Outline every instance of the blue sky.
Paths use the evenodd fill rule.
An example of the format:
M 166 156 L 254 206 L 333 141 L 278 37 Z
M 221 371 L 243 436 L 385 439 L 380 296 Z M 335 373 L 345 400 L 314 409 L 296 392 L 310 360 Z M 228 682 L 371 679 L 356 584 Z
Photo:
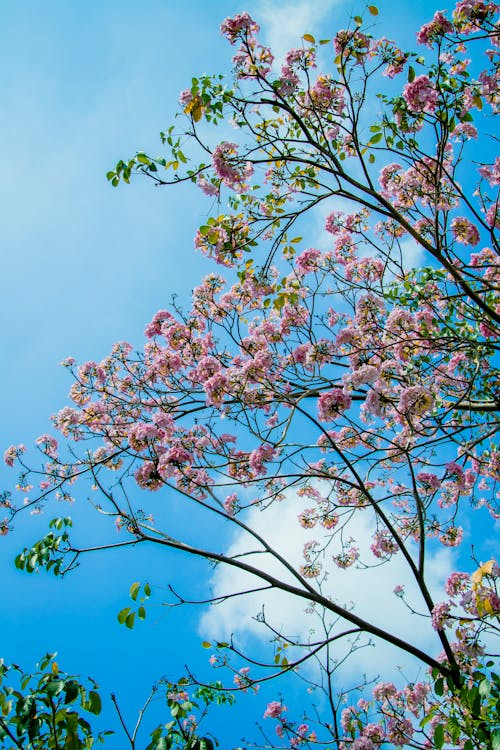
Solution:
M 80 361 L 102 358 L 114 341 L 126 339 L 139 347 L 145 322 L 177 292 L 184 298 L 210 266 L 192 250 L 192 237 L 211 207 L 196 190 L 156 190 L 146 179 L 116 190 L 109 187 L 104 174 L 120 159 L 142 149 L 156 155 L 161 150 L 157 133 L 171 123 L 180 90 L 187 86 L 193 74 L 226 70 L 231 51 L 217 30 L 223 17 L 247 8 L 271 39 L 294 47 L 305 30 L 331 37 L 351 8 L 358 13 L 362 4 L 290 2 L 236 2 L 191 0 L 183 4 L 164 0 L 95 0 L 87 2 L 60 0 L 4 0 L 0 6 L 1 171 L 0 176 L 2 271 L 0 281 L 2 376 L 0 399 L 2 444 L 29 443 L 49 428 L 48 417 L 63 405 L 70 382 L 59 362 L 70 354 Z M 141 704 L 152 681 L 165 672 L 175 677 L 188 659 L 186 648 L 200 642 L 195 612 L 159 610 L 132 634 L 116 624 L 116 612 L 126 604 L 129 584 L 159 570 L 182 566 L 182 576 L 202 582 L 207 570 L 202 565 L 144 550 L 131 558 L 123 555 L 94 558 L 63 584 L 40 575 L 29 578 L 12 570 L 12 556 L 41 530 L 45 519 L 20 518 L 15 535 L 0 542 L 2 564 L 0 622 L 4 658 L 30 668 L 46 650 L 59 650 L 61 663 L 67 670 L 91 674 L 108 689 L 115 689 L 128 709 Z M 413 31 L 433 14 L 433 4 L 400 2 L 396 17 L 388 1 L 381 5 L 380 28 L 386 34 L 412 45 Z M 0 469 L 0 487 L 9 487 L 15 475 Z M 206 660 L 207 654 L 195 652 L 191 661 Z

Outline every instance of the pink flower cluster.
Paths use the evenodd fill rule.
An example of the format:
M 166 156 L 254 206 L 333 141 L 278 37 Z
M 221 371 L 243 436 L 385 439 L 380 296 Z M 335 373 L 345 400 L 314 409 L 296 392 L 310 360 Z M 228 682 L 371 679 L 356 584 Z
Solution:
M 434 85 L 427 75 L 422 75 L 416 77 L 413 81 L 406 84 L 403 90 L 403 97 L 410 111 L 419 114 L 425 112 L 431 114 L 435 112 L 438 101 L 438 93 Z
M 220 29 L 222 34 L 229 40 L 231 44 L 234 44 L 239 37 L 246 34 L 252 35 L 260 30 L 259 26 L 246 11 L 231 17 L 226 18 L 221 25 Z
M 267 704 L 267 707 L 263 715 L 263 718 L 279 718 L 283 712 L 287 711 L 287 707 L 280 701 L 272 701 Z
M 478 244 L 480 239 L 479 232 L 475 224 L 474 224 L 464 217 L 457 217 L 452 220 L 451 225 L 452 234 L 457 241 L 463 244 L 474 246 Z
M 335 388 L 320 395 L 317 406 L 319 420 L 323 422 L 331 422 L 338 418 L 340 414 L 350 408 L 352 401 L 351 396 L 343 389 L 339 388 Z
M 441 11 L 437 11 L 434 16 L 431 22 L 424 24 L 419 31 L 417 35 L 417 42 L 431 47 L 433 42 L 448 33 L 453 31 L 453 26 L 452 24 Z
M 9 446 L 4 453 L 4 461 L 7 466 L 12 467 L 19 456 L 26 450 L 24 445 L 21 444 L 16 446 L 14 445 Z
M 221 142 L 215 149 L 212 156 L 212 165 L 217 175 L 225 185 L 239 193 L 244 192 L 248 187 L 247 181 L 253 174 L 253 166 L 249 161 L 243 162 L 238 158 L 237 144 L 228 142 Z
M 500 157 L 496 157 L 495 162 L 491 165 L 484 165 L 479 169 L 479 173 L 488 181 L 491 186 L 500 185 Z

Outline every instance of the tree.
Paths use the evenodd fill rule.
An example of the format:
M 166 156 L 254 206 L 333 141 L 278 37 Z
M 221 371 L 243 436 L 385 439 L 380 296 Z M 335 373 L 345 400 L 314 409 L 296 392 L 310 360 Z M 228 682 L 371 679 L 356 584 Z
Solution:
M 219 76 L 201 76 L 180 96 L 186 127 L 171 126 L 161 137 L 169 156 L 153 158 L 141 152 L 107 174 L 113 186 L 139 172 L 161 185 L 195 182 L 212 200 L 213 214 L 198 230 L 194 245 L 226 269 L 225 277 L 211 272 L 194 291 L 190 311 L 175 304 L 158 312 L 148 326 L 142 352 L 120 342 L 103 362 L 65 363 L 73 375 L 72 402 L 55 416 L 54 427 L 70 441 L 69 453 L 49 434 L 37 440 L 45 462 L 38 471 L 27 466 L 20 446 L 7 449 L 6 462 L 20 466 L 22 487 L 39 474 L 39 491 L 26 506 L 39 510 L 54 495 L 70 500 L 75 486 L 87 478 L 99 494 L 97 510 L 110 516 L 126 538 L 105 548 L 153 543 L 252 575 L 248 588 L 207 597 L 214 602 L 255 592 L 282 591 L 311 609 L 322 636 L 294 637 L 261 613 L 275 649 L 269 661 L 242 651 L 236 640 L 213 643 L 212 663 L 232 671 L 237 690 L 256 689 L 261 682 L 297 674 L 306 662 L 315 663 L 313 682 L 325 696 L 321 713 L 304 706 L 305 720 L 289 719 L 283 700 L 269 702 L 263 717 L 275 719 L 279 742 L 320 744 L 357 750 L 385 747 L 499 747 L 498 684 L 491 655 L 498 626 L 497 562 L 470 558 L 468 572 L 452 571 L 438 599 L 431 590 L 427 562 L 438 546 L 463 549 L 463 526 L 476 508 L 484 531 L 497 516 L 498 446 L 498 247 L 500 159 L 488 153 L 490 120 L 498 107 L 498 5 L 460 0 L 450 18 L 440 11 L 416 35 L 425 54 L 406 53 L 386 38 L 374 39 L 361 16 L 329 41 L 303 35 L 303 46 L 289 51 L 280 70 L 273 66 L 272 51 L 258 42 L 258 25 L 245 12 L 223 22 L 222 31 L 236 50 L 232 85 Z M 432 641 L 423 649 L 397 627 L 380 627 L 375 612 L 361 615 L 329 586 L 350 568 L 380 566 L 396 558 L 417 593 L 407 597 L 401 585 L 394 592 L 414 612 L 424 616 Z M 370 638 L 385 643 L 429 669 L 426 679 L 400 687 L 390 682 L 357 685 L 363 694 L 359 703 L 342 708 L 350 692 L 336 686 L 336 666 Z M 300 566 L 283 556 L 254 524 L 256 507 L 264 514 L 293 498 L 302 504 L 297 523 L 316 534 L 305 543 Z M 67 573 L 90 549 L 71 544 L 69 519 L 56 519 L 49 534 L 17 557 L 17 566 L 30 572 L 43 565 L 57 574 Z M 185 498 L 186 527 L 181 538 L 153 519 L 159 510 L 158 493 Z M 145 616 L 151 586 L 137 583 L 131 587 L 132 604 L 118 617 L 128 628 Z M 331 238 L 325 251 L 303 242 L 321 209 Z M 238 551 L 220 552 L 219 533 L 229 523 L 247 543 Z M 236 141 L 211 142 L 213 127 L 232 122 Z M 331 72 L 316 74 L 317 60 L 333 46 L 335 57 Z M 371 545 L 363 549 L 356 537 L 360 517 L 371 530 Z M 189 522 L 192 506 L 207 519 L 197 529 Z M 3 500 L 12 517 L 21 510 L 6 493 Z M 171 592 L 177 604 L 189 601 L 184 593 Z
M 37 666 L 38 671 L 33 674 L 24 673 L 18 665 L 9 666 L 0 661 L 0 740 L 2 748 L 16 748 L 20 750 L 56 750 L 61 747 L 67 750 L 89 750 L 97 743 L 102 744 L 108 736 L 114 734 L 113 730 L 94 731 L 89 720 L 101 713 L 102 701 L 97 685 L 90 677 L 84 684 L 80 678 L 64 673 L 55 660 L 56 654 L 47 654 Z M 200 734 L 199 729 L 211 703 L 232 703 L 233 697 L 217 685 L 215 689 L 198 688 L 191 697 L 182 685 L 163 684 L 159 682 L 152 691 L 138 715 L 133 727 L 128 726 L 115 696 L 111 694 L 111 701 L 118 719 L 119 727 L 131 750 L 138 748 L 138 734 L 150 703 L 162 693 L 172 720 L 153 729 L 147 750 L 181 750 L 213 750 L 214 745 L 211 739 Z

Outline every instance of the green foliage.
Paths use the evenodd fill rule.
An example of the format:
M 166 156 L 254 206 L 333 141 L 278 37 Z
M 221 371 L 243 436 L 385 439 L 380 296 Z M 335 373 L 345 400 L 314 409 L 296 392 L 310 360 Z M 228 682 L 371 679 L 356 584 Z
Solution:
M 124 624 L 127 628 L 132 629 L 134 626 L 136 617 L 141 620 L 146 619 L 146 610 L 144 604 L 150 597 L 151 593 L 151 588 L 148 582 L 142 585 L 138 582 L 134 582 L 130 587 L 129 594 L 132 601 L 138 604 L 137 610 L 133 610 L 130 606 L 124 608 L 118 613 L 117 617 L 119 624 Z
M 0 660 L 0 747 L 5 748 L 22 748 L 26 750 L 42 750 L 62 748 L 66 750 L 90 750 L 97 742 L 102 743 L 110 731 L 94 732 L 88 719 L 100 714 L 102 706 L 97 684 L 91 678 L 85 683 L 78 678 L 61 671 L 55 659 L 55 654 L 47 654 L 38 665 L 38 671 L 32 674 L 25 674 L 18 665 L 7 666 Z
M 65 553 L 67 553 L 69 546 L 69 536 L 67 530 L 73 525 L 70 517 L 65 518 L 55 518 L 50 522 L 49 527 L 58 531 L 64 530 L 62 534 L 57 534 L 52 531 L 38 541 L 30 548 L 25 548 L 15 559 L 15 565 L 19 570 L 23 570 L 29 573 L 33 573 L 42 567 L 51 572 L 57 576 L 65 571 L 61 569 Z
M 452 691 L 446 681 L 434 671 L 434 693 L 442 699 L 442 703 L 432 708 L 421 722 L 422 728 L 433 720 L 441 719 L 434 727 L 433 740 L 435 750 L 440 750 L 450 743 L 454 746 L 464 737 L 468 737 L 462 746 L 464 750 L 474 750 L 479 747 L 483 750 L 500 750 L 500 676 L 490 670 L 494 662 L 488 662 L 483 670 L 474 672 L 472 679 L 464 681 L 460 689 Z

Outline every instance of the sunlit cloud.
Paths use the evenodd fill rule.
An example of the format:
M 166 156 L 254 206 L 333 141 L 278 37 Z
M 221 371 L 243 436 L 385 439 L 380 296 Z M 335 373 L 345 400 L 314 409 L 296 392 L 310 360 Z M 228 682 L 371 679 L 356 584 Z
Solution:
M 429 618 L 413 614 L 394 592 L 395 585 L 404 585 L 406 600 L 418 611 L 424 613 L 424 606 L 416 585 L 400 555 L 381 566 L 368 568 L 354 566 L 346 570 L 339 570 L 331 560 L 332 555 L 340 551 L 340 542 L 334 539 L 325 557 L 324 568 L 328 574 L 323 585 L 323 593 L 333 598 L 338 604 L 351 608 L 358 615 L 423 649 L 428 649 L 435 657 L 440 649 Z M 233 598 L 207 609 L 200 619 L 199 632 L 206 638 L 224 640 L 233 635 L 238 642 L 244 644 L 248 636 L 262 638 L 262 644 L 269 639 L 269 632 L 259 621 L 259 614 L 264 607 L 266 619 L 273 627 L 289 636 L 317 639 L 321 634 L 321 625 L 318 617 L 311 613 L 308 601 L 277 590 L 273 590 Z M 301 565 L 303 545 L 313 538 L 322 540 L 317 529 L 305 530 L 298 523 L 297 516 L 304 507 L 304 501 L 290 494 L 286 499 L 262 511 L 255 507 L 249 513 L 247 521 L 279 554 L 296 568 Z M 352 654 L 346 663 L 343 673 L 376 675 L 384 664 L 415 672 L 418 668 L 413 658 L 389 645 L 379 641 L 371 648 L 364 648 Z M 210 583 L 212 594 L 218 597 L 260 585 L 253 576 L 228 567 L 220 566 L 213 573 Z M 428 555 L 426 569 L 427 585 L 438 601 L 443 598 L 442 585 L 454 566 L 450 549 L 440 549 Z M 349 524 L 348 534 L 354 538 L 363 560 L 372 564 L 376 561 L 369 549 L 374 528 L 373 518 L 368 511 L 356 512 Z M 293 578 L 275 558 L 261 554 L 245 556 L 244 560 L 293 584 Z M 250 545 L 247 534 L 239 531 L 226 552 L 230 556 L 256 549 L 258 545 Z M 334 624 L 334 633 L 345 628 L 346 622 Z M 346 653 L 346 647 L 338 645 L 338 659 Z
M 321 28 L 333 9 L 342 4 L 342 0 L 324 0 L 320 3 L 312 3 L 308 0 L 300 0 L 296 2 L 274 2 L 274 0 L 259 0 L 256 5 L 255 16 L 263 29 L 265 42 L 269 45 L 277 61 L 280 62 L 290 48 L 300 46 L 302 36 L 305 32 L 315 34 Z

